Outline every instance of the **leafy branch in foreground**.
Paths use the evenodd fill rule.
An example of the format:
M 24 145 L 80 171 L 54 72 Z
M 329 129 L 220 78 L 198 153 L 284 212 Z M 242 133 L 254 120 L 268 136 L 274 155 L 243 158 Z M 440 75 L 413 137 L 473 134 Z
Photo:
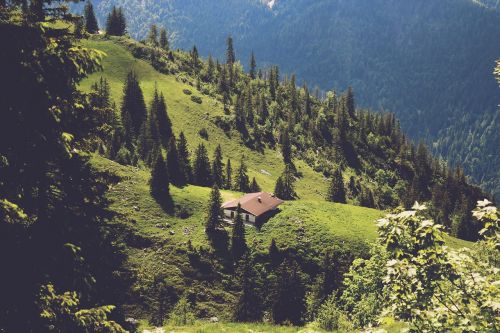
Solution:
M 384 283 L 389 296 L 390 308 L 395 316 L 411 324 L 410 332 L 499 332 L 500 325 L 497 319 L 500 311 L 500 287 L 498 262 L 494 259 L 499 256 L 499 215 L 496 207 L 491 206 L 489 200 L 480 201 L 473 214 L 484 226 L 480 233 L 484 238 L 474 249 L 464 248 L 457 250 L 452 250 L 444 246 L 442 227 L 425 217 L 426 207 L 417 203 L 413 206 L 413 210 L 389 215 L 379 221 L 380 238 L 389 254 L 387 265 L 387 273 Z

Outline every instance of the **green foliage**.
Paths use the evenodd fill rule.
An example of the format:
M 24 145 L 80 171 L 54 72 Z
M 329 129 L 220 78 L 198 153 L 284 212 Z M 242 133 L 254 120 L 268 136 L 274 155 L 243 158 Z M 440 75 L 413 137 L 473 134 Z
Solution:
M 234 224 L 232 232 L 231 245 L 231 252 L 235 261 L 238 261 L 244 255 L 247 250 L 247 246 L 245 236 L 245 227 L 242 215 L 241 205 L 238 203 L 236 212 L 236 216 L 234 220 Z
M 349 320 L 345 312 L 338 308 L 336 302 L 335 297 L 329 297 L 326 302 L 322 304 L 320 308 L 317 316 L 316 321 L 322 329 L 330 332 L 340 330 L 344 331 L 348 331 L 352 330 L 353 326 Z
M 384 291 L 384 279 L 386 275 L 386 271 L 387 255 L 381 246 L 376 245 L 371 248 L 369 259 L 355 259 L 349 271 L 345 276 L 343 283 L 344 289 L 337 303 L 348 315 L 350 321 L 354 327 L 361 328 L 369 326 L 376 326 L 382 311 L 387 305 L 387 296 Z
M 411 211 L 388 215 L 379 222 L 381 239 L 389 254 L 387 265 L 387 275 L 384 281 L 389 295 L 391 308 L 395 315 L 411 323 L 411 332 L 439 332 L 455 330 L 477 332 L 496 332 L 499 328 L 496 318 L 498 309 L 495 303 L 500 294 L 497 283 L 498 277 L 498 266 L 481 252 L 471 249 L 450 250 L 443 246 L 441 228 L 431 220 L 426 219 L 424 212 L 426 207 L 416 203 Z M 498 257 L 498 237 L 499 215 L 495 207 L 491 206 L 489 201 L 479 201 L 474 215 L 485 226 L 480 233 L 485 237 L 484 246 Z
M 195 153 L 195 158 L 193 164 L 193 183 L 197 185 L 204 186 L 210 186 L 212 183 L 211 167 L 210 162 L 206 148 L 204 144 L 200 143 Z
M 96 19 L 92 3 L 90 0 L 86 3 L 84 10 L 84 13 L 85 31 L 91 34 L 95 34 L 99 32 L 99 28 L 98 26 L 97 19 Z
M 205 232 L 210 234 L 215 232 L 219 228 L 220 224 L 221 214 L 221 209 L 222 201 L 220 192 L 217 186 L 218 185 L 214 185 L 211 192 L 210 197 L 208 208 L 208 212 L 206 220 L 205 228 Z
M 113 6 L 111 13 L 109 13 L 106 22 L 106 34 L 112 36 L 123 36 L 126 31 L 126 22 L 125 15 L 123 11 L 122 7 Z
M 224 188 L 225 184 L 224 176 L 223 174 L 224 166 L 222 153 L 222 149 L 220 145 L 218 145 L 214 153 L 214 157 L 212 163 L 212 176 L 214 184 L 218 186 L 220 188 Z
M 114 310 L 115 306 L 102 306 L 97 308 L 87 309 L 79 309 L 80 301 L 75 292 L 66 292 L 63 294 L 58 294 L 52 284 L 42 286 L 37 304 L 40 311 L 40 316 L 44 322 L 44 326 L 51 332 L 68 332 L 83 333 L 88 332 L 111 333 L 127 333 L 120 325 L 113 321 L 108 319 L 108 315 Z
M 176 325 L 185 326 L 189 325 L 193 325 L 195 320 L 196 319 L 191 305 L 185 297 L 182 297 L 177 303 L 173 309 L 170 315 L 170 321 Z
M 166 164 L 161 153 L 158 153 L 155 159 L 151 173 L 150 185 L 150 189 L 152 196 L 162 201 L 166 200 L 170 197 L 169 186 L 169 176 Z
M 137 76 L 132 70 L 128 74 L 123 90 L 123 97 L 121 109 L 121 120 L 125 130 L 125 136 L 131 145 L 131 140 L 138 137 L 141 129 L 141 127 L 147 118 L 147 111 L 142 90 L 141 90 Z
M 250 183 L 249 178 L 247 172 L 248 172 L 244 157 L 242 157 L 240 163 L 240 165 L 236 174 L 234 182 L 234 190 L 241 192 L 249 192 L 250 188 Z
M 338 168 L 334 173 L 332 177 L 331 183 L 328 192 L 327 197 L 328 201 L 340 203 L 346 203 L 346 193 L 344 185 L 343 177 L 342 172 Z
M 287 165 L 282 175 L 277 179 L 274 191 L 274 194 L 278 197 L 284 200 L 294 200 L 297 196 L 294 188 L 295 180 L 293 173 L 291 169 L 290 165 Z
M 270 291 L 271 308 L 273 321 L 277 324 L 282 324 L 288 322 L 296 325 L 303 323 L 303 315 L 305 312 L 305 287 L 301 270 L 296 261 L 287 257 L 284 262 L 278 267 L 275 280 Z

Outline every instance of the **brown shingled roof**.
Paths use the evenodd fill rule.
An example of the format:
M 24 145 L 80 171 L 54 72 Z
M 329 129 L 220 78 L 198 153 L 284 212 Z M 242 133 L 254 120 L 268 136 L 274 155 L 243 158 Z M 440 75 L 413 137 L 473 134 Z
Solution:
M 278 206 L 284 202 L 284 201 L 268 193 L 264 192 L 260 192 L 254 193 L 247 194 L 240 198 L 224 203 L 222 206 L 223 209 L 236 209 L 239 202 L 242 209 L 256 216 L 259 216 L 265 213 L 274 209 Z

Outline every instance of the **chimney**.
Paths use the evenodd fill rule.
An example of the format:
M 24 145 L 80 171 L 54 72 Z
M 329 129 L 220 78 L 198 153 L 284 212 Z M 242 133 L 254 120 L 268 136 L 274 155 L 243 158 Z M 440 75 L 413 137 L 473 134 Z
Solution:
M 258 200 L 259 201 L 257 202 L 262 203 L 262 199 L 259 195 Z

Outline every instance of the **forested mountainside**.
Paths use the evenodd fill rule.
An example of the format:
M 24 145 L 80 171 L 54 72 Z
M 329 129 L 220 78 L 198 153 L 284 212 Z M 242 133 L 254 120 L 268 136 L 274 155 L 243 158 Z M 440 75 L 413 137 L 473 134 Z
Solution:
M 312 87 L 317 86 L 323 90 L 345 90 L 350 84 L 357 94 L 359 106 L 397 113 L 403 128 L 413 139 L 425 138 L 432 146 L 433 150 L 451 162 L 460 164 L 476 183 L 483 185 L 485 189 L 498 193 L 499 147 L 490 143 L 499 141 L 496 118 L 497 106 L 500 102 L 497 84 L 491 74 L 500 51 L 500 19 L 498 13 L 486 7 L 469 0 L 451 0 L 397 1 L 393 0 L 315 1 L 294 0 L 276 1 L 271 10 L 258 0 L 215 1 L 154 1 L 95 0 L 95 6 L 99 21 L 104 26 L 106 16 L 113 4 L 121 4 L 130 19 L 128 31 L 133 36 L 140 39 L 145 37 L 149 26 L 154 23 L 167 28 L 173 45 L 185 49 L 196 45 L 201 55 L 206 56 L 210 53 L 221 60 L 225 51 L 222 46 L 227 35 L 232 34 L 242 63 L 247 66 L 250 53 L 254 51 L 261 67 L 278 64 L 284 73 L 296 73 L 300 83 L 306 81 Z
M 125 36 L 127 21 L 122 8 L 113 8 L 102 35 L 89 2 L 83 18 L 69 14 L 66 6 L 47 0 L 0 1 L 0 42 L 5 46 L 0 53 L 0 115 L 0 267 L 4 267 L 0 285 L 0 332 L 29 332 L 116 333 L 157 331 L 216 332 L 297 332 L 301 330 L 355 332 L 374 326 L 391 332 L 427 332 L 458 331 L 498 332 L 498 273 L 499 213 L 481 190 L 469 183 L 460 168 L 450 168 L 430 154 L 424 143 L 414 144 L 402 131 L 393 113 L 373 113 L 357 107 L 353 90 L 313 95 L 306 84 L 297 86 L 295 76 L 283 77 L 277 66 L 260 70 L 253 56 L 247 72 L 238 62 L 232 37 L 227 38 L 225 60 L 201 59 L 195 46 L 190 51 L 172 50 L 165 30 L 152 26 L 145 41 L 137 41 Z M 239 199 L 249 191 L 259 203 L 262 189 L 286 200 L 261 221 L 244 223 L 241 204 L 235 207 L 236 216 L 223 218 L 222 201 Z

